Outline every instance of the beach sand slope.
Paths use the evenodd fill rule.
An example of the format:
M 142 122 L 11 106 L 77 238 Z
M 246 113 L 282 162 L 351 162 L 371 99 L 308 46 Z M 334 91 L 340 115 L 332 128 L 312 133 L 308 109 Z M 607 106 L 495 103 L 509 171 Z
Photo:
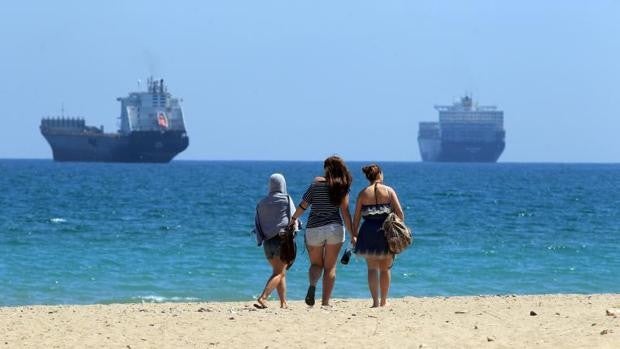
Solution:
M 278 309 L 276 300 L 271 302 L 272 307 L 262 310 L 255 309 L 250 302 L 225 302 L 89 305 L 83 306 L 29 306 L 0 308 L 0 348 L 395 348 L 620 348 L 620 294 L 596 295 L 485 296 L 471 297 L 441 297 L 423 298 L 409 297 L 392 300 L 389 308 L 369 308 L 370 300 L 335 299 L 331 308 L 316 306 L 310 309 L 301 301 L 291 301 L 289 309 Z

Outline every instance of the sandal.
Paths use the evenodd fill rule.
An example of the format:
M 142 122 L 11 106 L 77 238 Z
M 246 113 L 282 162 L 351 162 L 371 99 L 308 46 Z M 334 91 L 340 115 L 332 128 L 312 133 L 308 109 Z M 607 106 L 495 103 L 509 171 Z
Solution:
M 267 307 L 268 306 L 264 303 L 264 299 L 262 302 L 260 298 L 258 298 L 256 303 L 253 304 L 254 307 L 258 309 L 266 309 Z
M 316 287 L 311 285 L 312 286 L 309 286 L 305 299 L 305 303 L 310 306 L 313 306 L 315 303 L 315 295 Z

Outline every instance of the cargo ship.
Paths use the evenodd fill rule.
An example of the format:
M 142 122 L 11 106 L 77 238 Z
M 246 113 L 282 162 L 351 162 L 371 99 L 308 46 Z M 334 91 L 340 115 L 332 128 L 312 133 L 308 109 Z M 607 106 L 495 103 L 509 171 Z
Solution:
M 105 133 L 103 127 L 87 126 L 84 118 L 73 118 L 63 116 L 42 118 L 40 126 L 40 131 L 51 147 L 54 161 L 103 162 L 141 162 L 164 163 L 170 162 L 174 157 L 188 147 L 189 139 L 186 131 L 183 113 L 179 100 L 169 93 L 163 80 L 148 78 L 146 91 L 130 92 L 128 96 L 116 98 L 120 103 L 120 126 L 117 133 Z
M 475 104 L 470 96 L 465 96 L 450 106 L 436 105 L 435 109 L 439 112 L 439 122 L 419 122 L 418 142 L 421 157 L 423 161 L 434 162 L 497 162 L 505 147 L 505 131 L 503 125 L 503 111 L 498 110 L 496 106 L 479 106 Z

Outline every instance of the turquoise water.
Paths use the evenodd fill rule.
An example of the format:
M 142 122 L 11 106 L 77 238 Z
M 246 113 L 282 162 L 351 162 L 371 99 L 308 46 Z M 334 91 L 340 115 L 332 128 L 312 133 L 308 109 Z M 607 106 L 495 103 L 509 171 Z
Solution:
M 248 300 L 260 293 L 270 270 L 251 233 L 255 203 L 266 191 L 268 176 L 275 171 L 285 174 L 291 194 L 296 201 L 323 165 L 318 162 L 200 162 L 178 161 L 167 165 L 60 163 L 42 160 L 0 160 L 0 305 L 132 302 L 147 301 Z M 392 296 L 620 292 L 620 165 L 384 163 L 385 181 L 396 189 L 415 234 L 415 245 L 398 258 L 393 269 Z M 356 258 L 347 266 L 339 265 L 334 297 L 368 297 L 365 262 Z M 307 285 L 307 254 L 301 250 L 288 278 L 290 299 L 303 299 Z M 349 163 L 355 178 L 353 192 L 357 193 L 366 182 L 360 171 L 361 163 Z

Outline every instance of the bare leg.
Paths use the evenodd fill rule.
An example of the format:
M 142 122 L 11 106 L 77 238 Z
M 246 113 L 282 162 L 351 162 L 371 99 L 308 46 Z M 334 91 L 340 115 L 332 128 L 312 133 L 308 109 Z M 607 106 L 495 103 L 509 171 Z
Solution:
M 322 305 L 325 306 L 329 305 L 329 300 L 331 296 L 332 291 L 334 287 L 336 276 L 336 264 L 338 259 L 338 255 L 342 245 L 342 242 L 337 244 L 326 244 L 325 248 L 324 265 L 323 277 L 322 300 Z
M 286 277 L 285 273 L 284 273 L 279 284 L 277 286 L 277 290 L 280 301 L 280 307 L 283 308 L 288 308 L 288 306 L 286 300 Z
M 308 246 L 308 250 L 310 262 L 309 273 L 309 282 L 311 286 L 316 286 L 318 280 L 321 276 L 323 269 L 323 246 Z
M 387 299 L 390 286 L 391 282 L 391 273 L 390 268 L 393 263 L 393 256 L 388 256 L 388 257 L 381 260 L 379 265 L 380 269 L 380 277 L 381 299 L 380 306 L 387 306 Z
M 309 283 L 310 283 L 305 299 L 305 303 L 310 306 L 313 306 L 315 302 L 315 297 L 316 285 L 318 280 L 321 276 L 323 269 L 323 246 L 311 246 L 307 246 L 310 261 L 309 274 Z
M 286 265 L 277 257 L 268 260 L 272 267 L 272 274 L 270 278 L 269 278 L 261 295 L 256 301 L 263 307 L 267 307 L 267 299 L 273 290 L 277 287 L 279 288 L 279 286 L 285 275 L 286 270 L 285 269 Z M 285 297 L 285 292 L 281 294 L 281 292 L 278 288 L 281 304 L 283 300 L 281 295 Z M 286 302 L 285 298 L 284 300 Z
M 372 307 L 379 307 L 379 272 L 380 268 L 379 265 L 379 261 L 375 258 L 369 257 L 365 259 L 367 260 L 368 285 L 369 289 L 373 302 Z

